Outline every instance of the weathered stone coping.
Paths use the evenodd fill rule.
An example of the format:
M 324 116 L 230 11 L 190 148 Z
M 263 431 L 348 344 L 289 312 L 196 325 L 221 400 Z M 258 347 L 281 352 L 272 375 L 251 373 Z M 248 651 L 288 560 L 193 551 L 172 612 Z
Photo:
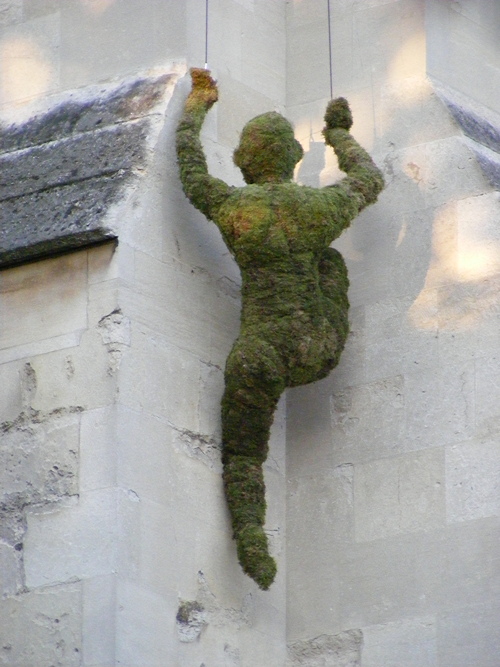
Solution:
M 121 83 L 114 88 L 91 89 L 72 95 L 47 112 L 37 115 L 21 125 L 0 128 L 0 268 L 34 260 L 116 238 L 117 230 L 112 228 L 106 218 L 109 208 L 121 198 L 135 170 L 144 166 L 147 153 L 147 140 L 151 116 L 176 74 L 165 74 L 155 77 L 145 77 Z

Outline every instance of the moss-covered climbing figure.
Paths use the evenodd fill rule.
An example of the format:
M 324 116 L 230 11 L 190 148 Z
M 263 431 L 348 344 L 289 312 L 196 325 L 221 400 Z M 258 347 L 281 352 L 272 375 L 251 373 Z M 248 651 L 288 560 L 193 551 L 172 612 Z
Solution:
M 225 370 L 225 390 L 222 402 L 223 479 L 240 563 L 243 569 L 263 589 L 268 589 L 275 577 L 276 563 L 269 553 L 267 537 L 263 529 L 266 509 L 263 464 L 267 456 L 269 433 L 277 403 L 285 388 L 309 383 L 325 377 L 338 362 L 348 333 L 347 271 L 341 255 L 329 246 L 365 206 L 375 202 L 384 185 L 382 175 L 367 153 L 349 133 L 353 119 L 345 98 L 333 99 L 327 107 L 323 132 L 326 143 L 335 149 L 340 168 L 348 175 L 335 185 L 319 189 L 305 187 L 291 182 L 295 166 L 304 154 L 289 122 L 278 113 L 272 112 L 258 116 L 245 125 L 234 159 L 248 185 L 235 188 L 209 175 L 199 135 L 206 113 L 218 99 L 217 85 L 207 70 L 191 69 L 192 85 L 177 132 L 177 153 L 183 190 L 194 206 L 217 224 L 228 247 L 240 267 L 242 278 L 242 309 L 240 333 L 228 357 Z

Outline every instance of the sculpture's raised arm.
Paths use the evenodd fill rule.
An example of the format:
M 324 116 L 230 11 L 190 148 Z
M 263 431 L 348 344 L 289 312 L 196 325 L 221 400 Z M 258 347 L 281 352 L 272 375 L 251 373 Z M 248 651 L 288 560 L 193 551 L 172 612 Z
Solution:
M 192 89 L 186 101 L 182 117 L 178 126 L 176 136 L 176 147 L 182 185 L 185 193 L 193 205 L 209 218 L 213 220 L 218 210 L 227 197 L 231 189 L 226 183 L 219 179 L 210 176 L 200 138 L 200 132 L 206 115 L 209 110 L 218 99 L 217 87 L 208 70 L 191 68 Z
M 368 154 L 349 133 L 352 123 L 352 118 L 348 103 L 344 98 L 338 98 L 329 102 L 325 115 L 325 126 L 323 133 L 326 143 L 332 147 L 337 155 L 339 166 L 348 176 L 333 186 L 328 187 L 346 194 L 350 204 L 349 215 L 353 218 L 365 207 L 375 202 L 384 186 L 384 180 L 381 172 Z

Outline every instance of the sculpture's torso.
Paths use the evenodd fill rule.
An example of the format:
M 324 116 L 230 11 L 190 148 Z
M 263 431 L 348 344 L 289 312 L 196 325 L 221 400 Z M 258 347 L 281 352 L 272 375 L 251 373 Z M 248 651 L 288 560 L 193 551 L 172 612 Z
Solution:
M 319 191 L 292 183 L 253 185 L 235 189 L 221 209 L 216 221 L 221 229 L 227 244 L 234 254 L 242 273 L 242 335 L 262 337 L 282 351 L 288 370 L 290 386 L 311 382 L 327 374 L 338 359 L 347 331 L 347 277 L 344 264 L 339 254 L 327 249 L 329 228 L 327 220 L 332 217 L 326 199 Z

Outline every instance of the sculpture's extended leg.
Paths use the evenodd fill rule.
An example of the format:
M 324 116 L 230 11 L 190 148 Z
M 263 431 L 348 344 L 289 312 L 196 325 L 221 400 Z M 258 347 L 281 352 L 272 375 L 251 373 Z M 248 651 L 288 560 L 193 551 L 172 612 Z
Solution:
M 285 388 L 285 369 L 278 353 L 272 346 L 254 336 L 242 336 L 235 344 L 227 360 L 225 374 L 226 387 L 222 402 L 222 423 L 224 478 L 225 492 L 232 520 L 233 532 L 237 544 L 238 558 L 243 569 L 264 590 L 268 589 L 274 579 L 277 564 L 269 554 L 267 537 L 263 529 L 266 508 L 264 479 L 262 466 L 267 456 L 269 434 L 277 402 Z

